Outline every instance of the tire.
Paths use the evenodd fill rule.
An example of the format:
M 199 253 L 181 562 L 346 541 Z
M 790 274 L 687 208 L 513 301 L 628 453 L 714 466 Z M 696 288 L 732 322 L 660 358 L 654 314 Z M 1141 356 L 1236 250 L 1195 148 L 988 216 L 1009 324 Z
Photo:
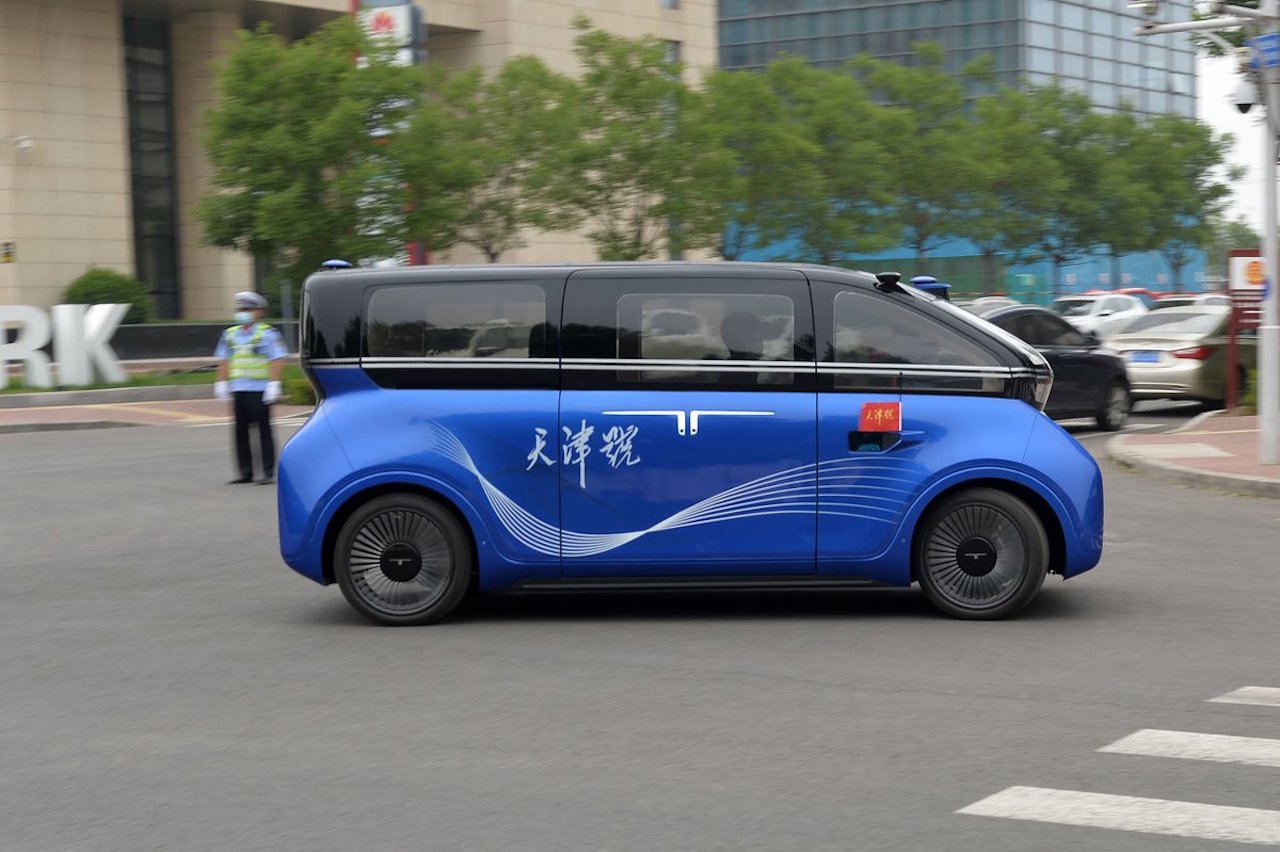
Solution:
M 1111 384 L 1103 401 L 1102 406 L 1096 415 L 1097 426 L 1104 431 L 1119 431 L 1127 422 L 1132 405 L 1132 399 L 1128 386 L 1120 380 L 1115 380 Z
M 1039 517 L 1025 502 L 1003 491 L 980 487 L 957 492 L 942 499 L 924 518 L 915 541 L 912 570 L 930 604 L 955 619 L 994 620 L 1014 615 L 1034 598 L 1049 571 L 1049 540 Z M 963 559 L 970 567 L 960 566 Z
M 343 525 L 335 541 L 333 556 L 334 574 L 341 591 L 353 608 L 377 623 L 394 626 L 431 624 L 444 618 L 460 603 L 468 588 L 474 562 L 469 536 L 463 524 L 443 505 L 419 495 L 402 493 L 379 496 L 357 509 Z

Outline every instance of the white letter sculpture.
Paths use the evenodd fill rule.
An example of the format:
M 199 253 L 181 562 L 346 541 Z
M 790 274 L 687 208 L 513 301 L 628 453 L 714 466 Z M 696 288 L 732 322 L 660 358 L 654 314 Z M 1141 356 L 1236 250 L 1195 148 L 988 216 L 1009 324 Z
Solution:
M 31 306 L 0 306 L 0 330 L 16 325 L 18 329 L 17 338 L 12 342 L 7 342 L 7 335 L 0 336 L 0 389 L 8 386 L 8 366 L 11 361 L 25 362 L 25 382 L 29 387 L 51 387 L 49 358 L 39 349 L 49 341 L 50 326 L 48 317 L 42 310 Z
M 52 307 L 56 356 L 58 361 L 60 385 L 88 385 L 93 383 L 95 365 L 104 382 L 116 384 L 124 383 L 127 378 L 108 342 L 130 307 L 126 304 L 99 304 L 90 306 L 71 304 Z

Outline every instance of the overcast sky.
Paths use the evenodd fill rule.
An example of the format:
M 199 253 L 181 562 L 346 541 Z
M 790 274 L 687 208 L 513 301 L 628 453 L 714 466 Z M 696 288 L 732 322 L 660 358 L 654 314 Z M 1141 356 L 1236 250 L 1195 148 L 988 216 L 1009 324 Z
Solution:
M 1228 213 L 1231 217 L 1242 216 L 1258 231 L 1262 231 L 1263 207 L 1262 190 L 1263 150 L 1264 140 L 1261 119 L 1262 109 L 1256 106 L 1247 114 L 1240 114 L 1233 100 L 1239 81 L 1234 59 L 1228 58 L 1211 59 L 1200 56 L 1197 60 L 1197 117 L 1220 133 L 1230 133 L 1235 139 L 1229 161 L 1246 169 L 1244 177 L 1236 183 L 1233 201 Z

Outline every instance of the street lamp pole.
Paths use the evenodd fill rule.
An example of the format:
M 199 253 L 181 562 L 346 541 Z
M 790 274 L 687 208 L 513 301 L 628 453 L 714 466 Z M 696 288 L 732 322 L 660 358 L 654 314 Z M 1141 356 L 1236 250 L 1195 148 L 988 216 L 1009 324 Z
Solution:
M 1277 302 L 1280 279 L 1280 234 L 1277 211 L 1277 159 L 1280 155 L 1276 126 L 1280 119 L 1280 83 L 1275 65 L 1260 60 L 1260 87 L 1266 108 L 1264 191 L 1265 195 L 1263 248 L 1266 270 L 1259 337 L 1257 388 L 1259 419 L 1259 462 L 1263 464 L 1280 464 L 1280 376 L 1276 373 L 1280 365 L 1280 325 L 1278 321 Z M 1260 8 L 1267 16 L 1265 26 L 1268 34 L 1276 31 L 1277 0 L 1264 0 Z
M 1143 12 L 1146 20 L 1134 33 L 1141 36 L 1196 31 L 1206 32 L 1214 41 L 1221 41 L 1210 34 L 1215 30 L 1242 29 L 1254 37 L 1253 52 L 1259 91 L 1266 111 L 1263 182 L 1264 219 L 1263 252 L 1266 268 L 1259 339 L 1257 386 L 1259 421 L 1258 461 L 1262 464 L 1280 464 L 1280 312 L 1277 308 L 1280 297 L 1280 234 L 1277 211 L 1277 159 L 1280 155 L 1280 36 L 1276 33 L 1280 18 L 1280 0 L 1262 0 L 1259 10 L 1220 2 L 1212 4 L 1212 11 L 1221 17 L 1201 20 L 1164 24 L 1155 23 L 1161 0 L 1139 0 L 1128 5 Z

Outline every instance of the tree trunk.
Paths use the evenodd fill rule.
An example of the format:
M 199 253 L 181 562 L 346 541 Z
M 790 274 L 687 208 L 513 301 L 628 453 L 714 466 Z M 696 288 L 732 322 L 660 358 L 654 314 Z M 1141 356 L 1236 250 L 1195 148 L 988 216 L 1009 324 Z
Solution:
M 1111 255 L 1111 261 L 1112 271 L 1110 288 L 1109 289 L 1113 291 L 1119 288 L 1121 281 L 1121 271 L 1120 255 L 1113 252 Z
M 989 293 L 996 292 L 995 283 L 995 266 L 996 250 L 989 248 L 983 248 L 982 253 L 984 292 Z

